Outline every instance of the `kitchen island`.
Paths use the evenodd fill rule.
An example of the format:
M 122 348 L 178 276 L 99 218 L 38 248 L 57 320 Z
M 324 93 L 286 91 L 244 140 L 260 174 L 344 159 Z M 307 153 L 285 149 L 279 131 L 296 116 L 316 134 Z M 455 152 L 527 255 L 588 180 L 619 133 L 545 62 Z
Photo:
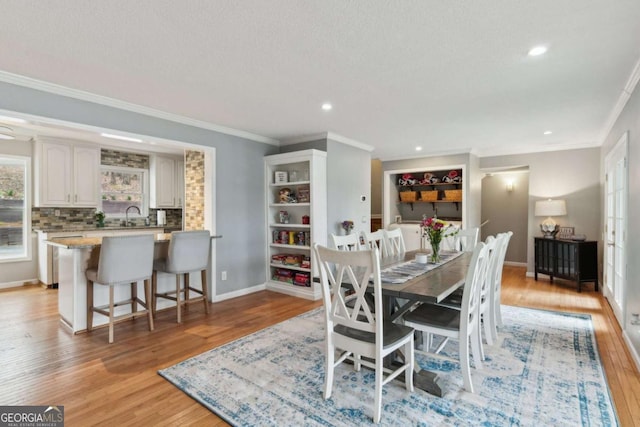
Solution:
M 85 273 L 87 269 L 98 265 L 102 236 L 98 237 L 63 237 L 50 239 L 45 242 L 58 249 L 58 305 L 61 321 L 75 333 L 86 331 L 87 315 L 87 282 Z M 165 233 L 154 234 L 155 242 L 154 260 L 166 257 L 171 234 Z M 158 292 L 163 292 L 175 290 L 175 276 L 158 272 Z M 93 288 L 95 305 L 109 304 L 109 287 L 97 285 Z M 129 286 L 118 286 L 114 288 L 116 301 L 128 299 L 130 290 Z M 157 308 L 161 309 L 176 306 L 172 301 L 159 299 Z M 94 327 L 108 323 L 108 318 L 99 315 L 94 317 Z M 191 275 L 190 280 L 190 285 L 197 288 L 201 285 L 200 275 Z M 116 307 L 115 315 L 128 312 L 129 306 Z M 143 281 L 138 283 L 138 295 L 144 295 Z

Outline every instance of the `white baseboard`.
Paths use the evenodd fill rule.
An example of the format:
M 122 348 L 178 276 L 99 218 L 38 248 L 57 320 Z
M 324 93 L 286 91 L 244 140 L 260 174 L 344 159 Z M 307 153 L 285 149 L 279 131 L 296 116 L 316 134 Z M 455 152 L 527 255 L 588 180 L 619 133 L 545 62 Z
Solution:
M 519 262 L 506 261 L 505 260 L 504 265 L 520 267 L 526 267 L 527 265 L 527 263 Z
M 528 277 L 534 277 L 534 272 L 531 272 L 527 271 L 525 276 Z
M 266 288 L 265 284 L 261 284 L 251 287 L 247 288 L 214 296 L 212 302 L 219 302 L 230 299 L 238 297 L 265 290 Z
M 640 372 L 640 356 L 633 344 L 630 338 L 624 329 L 622 332 L 622 334 L 625 342 L 636 365 L 636 369 Z
M 10 282 L 0 283 L 0 289 L 4 289 L 11 288 L 20 287 L 26 285 L 31 285 L 38 284 L 40 283 L 38 279 L 31 279 L 29 280 L 25 280 Z

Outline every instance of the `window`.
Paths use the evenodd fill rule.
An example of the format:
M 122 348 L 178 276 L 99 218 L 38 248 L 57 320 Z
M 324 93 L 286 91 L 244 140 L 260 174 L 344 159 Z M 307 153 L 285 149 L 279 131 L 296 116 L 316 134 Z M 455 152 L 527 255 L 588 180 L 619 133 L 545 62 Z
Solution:
M 146 170 L 134 168 L 116 167 L 101 167 L 101 209 L 107 217 L 124 217 L 128 207 L 133 206 L 137 207 L 140 211 L 140 216 L 148 216 L 148 184 L 146 180 L 148 174 Z M 129 209 L 129 212 L 137 214 L 137 211 Z
M 13 261 L 30 259 L 30 232 L 31 228 L 30 219 L 30 196 L 28 192 L 30 188 L 29 177 L 30 158 L 16 156 L 0 155 L 0 261 Z

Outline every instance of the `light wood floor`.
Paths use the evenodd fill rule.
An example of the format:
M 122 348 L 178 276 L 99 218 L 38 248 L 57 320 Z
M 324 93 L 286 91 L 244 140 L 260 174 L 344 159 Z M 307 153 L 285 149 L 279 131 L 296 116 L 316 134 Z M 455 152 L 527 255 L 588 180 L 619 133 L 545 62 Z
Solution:
M 212 305 L 210 315 L 206 316 L 200 304 L 190 306 L 181 326 L 174 323 L 175 311 L 159 313 L 155 332 L 149 333 L 144 317 L 115 326 L 115 344 L 107 345 L 107 329 L 101 329 L 88 334 L 72 336 L 58 323 L 56 291 L 31 286 L 0 291 L 0 405 L 64 405 L 66 426 L 109 425 L 227 425 L 223 421 L 159 376 L 155 371 L 318 306 L 321 302 L 312 302 L 266 291 Z M 505 267 L 502 303 L 515 305 L 565 311 L 585 312 L 592 314 L 600 353 L 622 426 L 640 427 L 640 377 L 621 338 L 621 332 L 606 301 L 589 286 L 580 294 L 567 282 L 552 284 L 543 280 L 537 282 L 524 278 L 524 268 Z

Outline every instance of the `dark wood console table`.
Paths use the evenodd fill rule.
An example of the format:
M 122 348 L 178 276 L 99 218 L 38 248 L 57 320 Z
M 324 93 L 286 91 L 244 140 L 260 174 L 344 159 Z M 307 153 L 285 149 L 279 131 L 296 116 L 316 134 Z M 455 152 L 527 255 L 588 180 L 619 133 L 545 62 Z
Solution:
M 594 282 L 595 286 L 595 291 L 598 291 L 598 276 L 597 241 L 579 241 L 541 238 L 535 237 L 535 280 L 537 280 L 538 272 L 549 276 L 552 283 L 555 276 L 556 277 L 577 282 L 578 292 L 581 292 L 581 286 L 583 282 Z

